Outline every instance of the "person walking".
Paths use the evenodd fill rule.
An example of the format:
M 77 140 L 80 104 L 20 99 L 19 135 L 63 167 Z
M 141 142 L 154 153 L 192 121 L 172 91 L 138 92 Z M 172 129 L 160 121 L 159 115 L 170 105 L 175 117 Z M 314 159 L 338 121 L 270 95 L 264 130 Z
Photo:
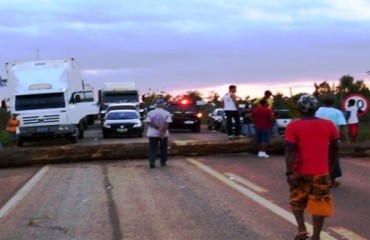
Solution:
M 274 115 L 273 111 L 269 108 L 268 109 L 268 104 L 266 99 L 261 99 L 260 102 L 260 106 L 254 108 L 250 116 L 255 128 L 255 140 L 259 147 L 258 157 L 268 158 L 269 156 L 266 152 L 267 144 L 269 143 L 270 139 L 271 131 L 271 127 L 273 123 Z
M 338 109 L 334 107 L 335 99 L 335 95 L 330 93 L 323 96 L 323 101 L 322 99 L 323 106 L 319 107 L 315 114 L 316 117 L 328 119 L 332 121 L 337 127 L 339 129 L 340 135 L 344 137 L 344 142 L 348 144 L 350 141 L 349 142 L 347 123 L 345 118 L 343 112 Z M 334 188 L 338 187 L 341 184 L 336 179 L 342 176 L 342 172 L 339 157 L 335 163 L 334 169 L 331 175 L 332 184 L 330 185 Z
M 149 164 L 150 168 L 156 168 L 155 162 L 158 156 L 158 148 L 159 146 L 160 158 L 160 163 L 162 167 L 165 167 L 167 162 L 167 156 L 168 140 L 169 134 L 168 127 L 172 120 L 171 115 L 168 111 L 164 109 L 165 103 L 165 99 L 157 99 L 155 103 L 156 107 L 154 110 L 148 112 L 146 119 L 144 120 L 148 126 L 147 134 L 149 141 Z
M 230 85 L 229 87 L 229 91 L 223 98 L 223 104 L 224 110 L 226 117 L 226 125 L 228 137 L 230 139 L 239 138 L 240 136 L 241 125 L 240 120 L 240 116 L 238 111 L 237 98 L 235 94 L 238 88 L 234 85 Z M 233 121 L 232 123 L 233 119 L 235 124 L 234 127 L 234 132 L 232 127 Z
M 17 118 L 17 116 L 16 114 L 12 114 L 10 119 L 8 120 L 7 127 L 7 131 L 11 136 L 11 140 L 14 144 L 17 139 L 17 130 L 19 126 L 20 122 Z
M 355 105 L 356 101 L 354 99 L 350 99 L 348 102 L 347 107 L 346 116 L 348 123 L 348 134 L 350 139 L 352 143 L 356 143 L 357 141 L 359 126 L 359 117 L 358 119 L 359 108 Z
M 306 229 L 304 215 L 305 208 L 312 215 L 313 227 L 312 240 L 319 240 L 325 217 L 333 216 L 333 206 L 332 197 L 330 191 L 330 172 L 338 158 L 338 147 L 339 133 L 335 125 L 329 119 L 315 118 L 315 111 L 318 106 L 318 101 L 314 96 L 308 95 L 302 95 L 297 103 L 298 110 L 301 114 L 301 118 L 291 122 L 287 126 L 285 135 L 286 147 L 285 156 L 287 181 L 290 187 L 290 192 L 289 203 L 295 217 L 298 227 L 298 232 L 294 239 L 298 240 L 303 239 L 307 239 L 309 234 Z

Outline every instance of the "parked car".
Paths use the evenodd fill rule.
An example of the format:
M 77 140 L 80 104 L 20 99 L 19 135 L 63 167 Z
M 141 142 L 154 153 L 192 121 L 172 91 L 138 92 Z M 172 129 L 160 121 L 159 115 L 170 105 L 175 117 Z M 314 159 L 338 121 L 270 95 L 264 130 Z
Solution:
M 102 132 L 104 139 L 112 136 L 133 136 L 142 137 L 144 129 L 143 122 L 142 124 L 140 113 L 136 110 L 113 110 L 106 113 L 105 120 L 102 126 Z
M 274 110 L 276 123 L 278 132 L 279 135 L 283 135 L 285 134 L 285 130 L 287 125 L 291 120 L 292 122 L 292 118 L 290 117 L 290 113 L 288 109 L 276 109 L 278 110 Z
M 207 119 L 208 129 L 211 130 L 219 130 L 221 126 L 224 114 L 224 112 L 223 108 L 216 108 L 210 113 L 209 114 Z
M 199 133 L 201 129 L 201 123 L 202 113 L 200 107 L 194 102 L 191 99 L 183 98 L 173 102 L 169 102 L 166 106 L 166 110 L 170 112 L 172 117 L 172 123 L 170 123 L 169 128 L 170 130 L 179 129 L 188 129 L 192 132 Z
M 138 106 L 134 103 L 116 103 L 114 104 L 110 104 L 106 109 L 106 110 L 100 112 L 101 123 L 103 124 L 104 120 L 105 120 L 105 116 L 109 111 L 116 110 L 134 110 L 139 111 Z

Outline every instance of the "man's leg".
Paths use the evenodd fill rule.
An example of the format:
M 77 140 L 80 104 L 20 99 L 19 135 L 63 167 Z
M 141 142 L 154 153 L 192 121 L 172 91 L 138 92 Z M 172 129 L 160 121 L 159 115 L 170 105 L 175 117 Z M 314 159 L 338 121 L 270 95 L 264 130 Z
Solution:
M 236 136 L 240 135 L 241 125 L 240 120 L 240 116 L 238 112 L 239 111 L 235 111 L 233 114 L 234 119 L 235 123 L 235 134 Z
M 316 215 L 314 215 L 312 216 L 313 224 L 313 234 L 311 239 L 314 240 L 319 240 L 320 238 L 320 233 L 321 233 L 324 222 L 325 217 Z
M 155 167 L 155 162 L 157 158 L 158 150 L 158 143 L 159 139 L 155 137 L 149 137 L 149 159 L 150 167 Z
M 307 233 L 307 229 L 306 229 L 304 217 L 304 211 L 302 210 L 293 210 L 293 213 L 295 217 L 298 227 L 298 234 Z
M 227 133 L 229 137 L 232 136 L 232 116 L 230 111 L 225 111 L 226 117 Z
M 161 166 L 166 166 L 167 158 L 167 152 L 168 142 L 168 138 L 166 137 L 160 140 L 160 155 L 161 161 L 160 159 Z

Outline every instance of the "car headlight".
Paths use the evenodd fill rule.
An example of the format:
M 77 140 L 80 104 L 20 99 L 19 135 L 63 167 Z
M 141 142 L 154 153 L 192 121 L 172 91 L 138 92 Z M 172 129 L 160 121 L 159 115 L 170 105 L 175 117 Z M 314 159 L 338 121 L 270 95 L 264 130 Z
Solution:
M 141 122 L 136 122 L 138 123 L 135 123 L 133 127 L 136 128 L 141 128 L 143 126 Z
M 105 128 L 111 128 L 111 125 L 104 123 L 103 126 Z

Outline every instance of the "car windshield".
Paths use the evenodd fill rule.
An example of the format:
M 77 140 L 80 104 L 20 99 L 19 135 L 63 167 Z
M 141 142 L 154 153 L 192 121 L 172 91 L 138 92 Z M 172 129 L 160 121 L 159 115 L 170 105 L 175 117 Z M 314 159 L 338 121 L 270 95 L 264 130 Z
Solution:
M 107 109 L 107 111 L 118 110 L 125 109 L 136 110 L 136 107 L 133 105 L 118 105 L 116 106 L 109 106 Z
M 107 117 L 106 119 L 111 120 L 121 120 L 134 119 L 138 119 L 139 117 L 137 113 L 133 112 L 110 112 Z
M 289 112 L 290 111 L 275 111 L 275 114 L 276 118 L 281 118 L 279 119 L 287 118 L 291 118 Z
M 222 110 L 218 110 L 220 111 L 216 111 L 216 115 L 219 116 L 223 116 L 224 111 Z

